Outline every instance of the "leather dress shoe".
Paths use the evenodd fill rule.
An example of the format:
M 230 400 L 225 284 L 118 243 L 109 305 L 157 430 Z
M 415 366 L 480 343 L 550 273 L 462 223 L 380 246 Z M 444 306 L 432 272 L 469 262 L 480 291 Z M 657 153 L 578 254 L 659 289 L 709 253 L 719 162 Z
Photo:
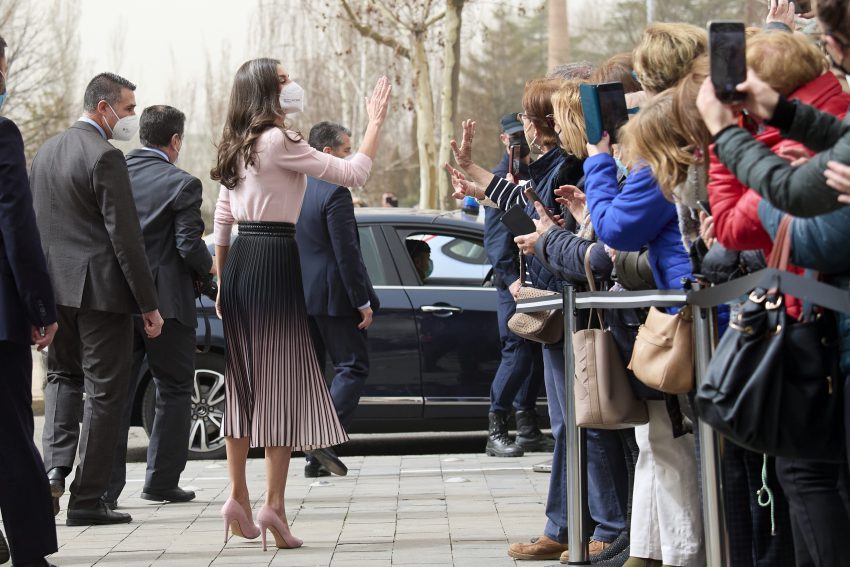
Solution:
M 553 540 L 544 535 L 534 538 L 528 543 L 514 543 L 509 546 L 508 555 L 516 559 L 523 560 L 559 560 L 563 552 L 567 551 L 568 546 Z
M 110 510 L 105 504 L 99 502 L 97 506 L 93 508 L 68 508 L 67 513 L 66 526 L 103 525 L 128 523 L 132 521 L 130 514 L 123 513 Z
M 47 473 L 47 477 L 49 481 L 52 497 L 57 498 L 61 497 L 65 491 L 65 479 L 70 473 L 70 469 L 63 467 L 53 467 Z
M 347 475 L 348 470 L 345 464 L 342 462 L 331 448 L 322 448 L 311 451 L 304 452 L 309 456 L 316 461 L 329 472 L 339 476 L 343 476 Z
M 101 502 L 110 510 L 115 510 L 118 508 L 118 504 L 117 499 L 115 500 L 111 500 L 105 497 L 101 497 Z
M 309 462 L 305 465 L 304 474 L 305 478 L 314 478 L 321 477 L 330 476 L 330 472 L 317 462 Z
M 175 488 L 163 490 L 157 490 L 145 488 L 143 490 L 140 497 L 145 500 L 163 502 L 188 502 L 194 499 L 195 495 L 194 491 L 190 491 L 184 490 L 176 486 Z
M 0 531 L 0 564 L 5 563 L 10 560 L 10 553 L 8 545 L 4 535 L 2 531 Z

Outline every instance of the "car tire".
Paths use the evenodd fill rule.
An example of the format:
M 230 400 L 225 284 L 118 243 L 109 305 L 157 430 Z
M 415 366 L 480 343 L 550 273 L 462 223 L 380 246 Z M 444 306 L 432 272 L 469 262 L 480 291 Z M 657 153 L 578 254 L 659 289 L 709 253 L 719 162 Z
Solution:
M 224 373 L 225 363 L 223 354 L 211 352 L 196 354 L 194 384 L 191 400 L 191 421 L 189 439 L 189 459 L 194 460 L 227 458 L 222 428 L 225 404 Z M 156 391 L 154 380 L 149 380 L 142 402 L 142 420 L 145 431 L 150 435 L 154 418 L 156 398 Z

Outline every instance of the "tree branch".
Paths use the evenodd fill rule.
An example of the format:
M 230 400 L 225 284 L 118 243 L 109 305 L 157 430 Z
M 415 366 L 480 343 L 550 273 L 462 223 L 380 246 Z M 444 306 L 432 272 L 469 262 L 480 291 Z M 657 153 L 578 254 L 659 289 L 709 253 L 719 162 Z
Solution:
M 399 26 L 409 30 L 411 29 L 409 25 L 402 21 L 400 17 L 395 13 L 381 0 L 371 0 L 370 4 L 372 4 L 389 19 L 395 22 Z
M 397 54 L 409 60 L 411 59 L 410 50 L 404 46 L 396 39 L 382 34 L 370 26 L 363 23 L 354 12 L 347 0 L 340 0 L 341 3 L 350 23 L 361 35 L 393 49 Z
M 442 19 L 446 16 L 446 11 L 443 11 L 425 22 L 425 28 L 427 28 L 436 23 Z

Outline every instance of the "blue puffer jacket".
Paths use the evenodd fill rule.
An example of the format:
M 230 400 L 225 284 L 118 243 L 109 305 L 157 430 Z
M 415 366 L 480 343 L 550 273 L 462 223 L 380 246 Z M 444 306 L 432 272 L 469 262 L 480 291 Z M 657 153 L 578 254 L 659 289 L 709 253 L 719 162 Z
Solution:
M 850 206 L 823 215 L 809 218 L 795 218 L 791 226 L 791 255 L 790 262 L 799 267 L 815 270 L 826 276 L 829 283 L 847 290 L 850 285 L 850 256 L 847 252 L 847 245 L 850 240 Z M 841 370 L 846 376 L 850 371 L 850 314 L 836 313 L 841 347 Z M 784 213 L 764 200 L 759 205 L 759 216 L 764 227 L 771 236 L 775 236 Z
M 675 206 L 664 197 L 649 167 L 644 167 L 631 172 L 621 191 L 617 186 L 617 164 L 609 154 L 598 154 L 587 159 L 584 164 L 586 196 L 593 226 L 599 239 L 612 248 L 623 251 L 639 251 L 644 244 L 648 246 L 649 263 L 657 285 L 662 289 L 682 289 L 682 279 L 692 277 L 689 259 L 682 243 Z

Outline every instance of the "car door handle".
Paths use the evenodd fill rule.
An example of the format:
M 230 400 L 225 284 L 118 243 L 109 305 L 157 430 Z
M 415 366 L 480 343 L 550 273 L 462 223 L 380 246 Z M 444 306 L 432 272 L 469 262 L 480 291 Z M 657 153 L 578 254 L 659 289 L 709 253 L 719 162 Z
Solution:
M 420 310 L 424 313 L 430 313 L 439 314 L 445 316 L 449 316 L 454 313 L 462 313 L 463 311 L 462 307 L 458 307 L 447 305 L 425 305 L 420 307 Z

